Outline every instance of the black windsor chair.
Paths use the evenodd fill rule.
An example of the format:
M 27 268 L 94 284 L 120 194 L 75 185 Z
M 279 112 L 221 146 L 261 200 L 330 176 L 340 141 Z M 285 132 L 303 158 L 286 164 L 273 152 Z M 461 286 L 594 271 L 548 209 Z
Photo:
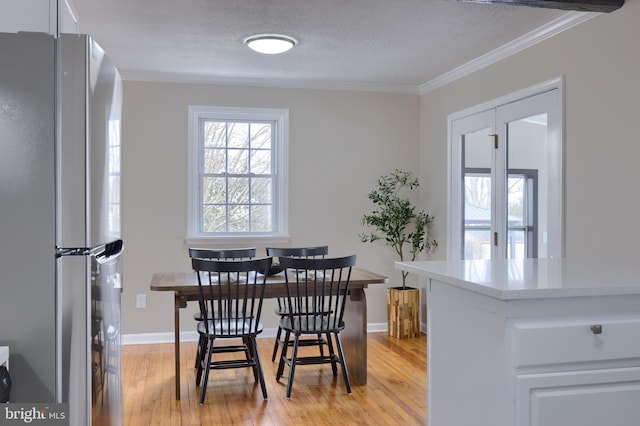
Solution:
M 252 259 L 235 261 L 208 260 L 193 258 L 192 265 L 198 280 L 200 304 L 208 307 L 202 311 L 204 319 L 197 324 L 197 332 L 205 341 L 205 346 L 199 356 L 196 380 L 196 385 L 201 387 L 200 405 L 204 402 L 210 369 L 252 368 L 255 380 L 260 383 L 264 400 L 267 399 L 266 386 L 257 348 L 256 336 L 264 330 L 260 319 L 266 283 L 266 273 L 271 265 L 271 258 Z M 237 352 L 245 352 L 245 357 L 241 359 L 233 359 L 213 360 L 213 354 Z M 216 339 L 238 339 L 242 339 L 242 345 L 213 346 Z
M 282 248 L 270 247 L 266 247 L 267 256 L 278 257 L 313 258 L 324 258 L 328 253 L 328 246 L 317 246 L 313 247 Z M 320 355 L 324 356 L 323 345 L 328 344 L 321 334 L 316 337 L 317 338 L 300 340 L 300 346 L 312 346 L 319 345 Z M 284 340 L 281 338 L 282 334 L 282 327 L 278 326 L 277 332 L 272 355 L 272 361 L 276 360 L 278 349 L 284 345 Z M 281 318 L 288 316 L 288 312 L 286 298 L 277 298 L 278 306 L 274 312 Z
M 234 248 L 216 249 L 194 248 L 189 248 L 189 258 L 227 260 L 234 260 L 251 259 L 256 256 L 256 247 L 250 247 L 248 248 Z M 195 361 L 194 368 L 197 368 L 201 352 L 207 340 L 200 336 L 199 339 Z M 194 313 L 193 317 L 196 322 L 202 321 L 204 317 L 202 311 L 207 308 L 200 303 L 199 311 Z
M 345 306 L 348 295 L 351 271 L 356 261 L 356 255 L 337 258 L 311 259 L 283 257 L 279 259 L 281 266 L 285 269 L 288 315 L 281 319 L 280 324 L 285 333 L 284 343 L 276 377 L 277 381 L 282 377 L 285 363 L 290 367 L 286 395 L 288 399 L 291 395 L 296 366 L 301 365 L 331 363 L 333 376 L 337 378 L 337 364 L 341 365 L 347 392 L 352 392 L 339 334 L 346 327 L 343 318 Z M 300 357 L 298 351 L 302 335 L 327 335 L 328 355 Z M 293 336 L 292 354 L 289 358 L 287 354 L 291 337 Z M 335 353 L 331 337 L 334 338 L 338 353 Z

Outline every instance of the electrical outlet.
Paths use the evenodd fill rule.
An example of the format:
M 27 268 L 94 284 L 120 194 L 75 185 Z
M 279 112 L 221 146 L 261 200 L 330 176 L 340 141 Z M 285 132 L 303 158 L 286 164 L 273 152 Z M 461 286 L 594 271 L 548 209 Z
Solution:
M 146 308 L 146 294 L 137 294 L 136 299 L 136 308 Z

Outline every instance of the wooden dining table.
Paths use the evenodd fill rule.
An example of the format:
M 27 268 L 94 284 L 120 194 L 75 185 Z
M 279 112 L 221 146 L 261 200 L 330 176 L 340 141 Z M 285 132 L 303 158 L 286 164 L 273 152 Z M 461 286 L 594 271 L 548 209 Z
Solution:
M 349 296 L 344 315 L 345 328 L 341 335 L 344 354 L 351 380 L 356 384 L 365 385 L 367 381 L 367 308 L 365 290 L 370 284 L 388 284 L 388 278 L 370 271 L 359 268 L 353 268 L 349 288 Z M 179 272 L 157 273 L 153 274 L 149 290 L 156 291 L 169 291 L 174 293 L 174 341 L 175 363 L 175 385 L 176 399 L 180 400 L 180 309 L 187 307 L 187 302 L 198 300 L 199 292 L 197 279 L 194 271 L 189 272 Z M 286 285 L 284 273 L 275 275 L 267 277 L 267 284 L 264 298 L 286 297 Z

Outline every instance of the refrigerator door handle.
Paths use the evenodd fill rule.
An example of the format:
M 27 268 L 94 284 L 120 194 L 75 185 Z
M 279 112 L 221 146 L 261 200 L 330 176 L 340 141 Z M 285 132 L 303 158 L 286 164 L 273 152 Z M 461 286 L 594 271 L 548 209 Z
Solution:
M 58 258 L 65 256 L 86 256 L 91 254 L 91 248 L 83 247 L 66 248 L 56 247 L 56 252 L 55 257 Z
M 112 242 L 91 247 L 82 247 L 64 248 L 56 247 L 56 253 L 55 257 L 58 258 L 65 256 L 94 256 L 97 262 L 101 264 L 111 261 L 120 256 L 123 250 L 123 242 L 121 238 Z
M 123 251 L 123 239 L 119 239 L 112 242 L 100 246 L 98 251 L 92 253 L 99 264 L 102 264 L 113 261 L 121 255 Z

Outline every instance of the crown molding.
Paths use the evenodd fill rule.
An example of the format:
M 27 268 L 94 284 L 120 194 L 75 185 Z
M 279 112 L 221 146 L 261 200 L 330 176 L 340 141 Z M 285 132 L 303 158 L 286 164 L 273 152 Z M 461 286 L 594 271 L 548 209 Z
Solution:
M 449 71 L 419 86 L 419 93 L 424 94 L 434 90 L 489 66 L 521 51 L 558 34 L 588 20 L 600 14 L 589 12 L 569 12 L 542 26 L 490 52 Z

